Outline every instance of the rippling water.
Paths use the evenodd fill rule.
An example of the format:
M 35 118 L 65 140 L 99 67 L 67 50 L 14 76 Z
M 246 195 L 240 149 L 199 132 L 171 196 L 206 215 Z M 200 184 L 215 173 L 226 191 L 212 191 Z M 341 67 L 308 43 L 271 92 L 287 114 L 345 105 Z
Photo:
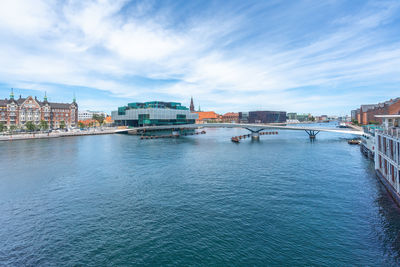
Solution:
M 222 266 L 243 265 L 308 266 L 312 265 L 333 266 L 391 266 L 399 264 L 400 239 L 398 235 L 400 228 L 400 212 L 375 177 L 372 163 L 361 155 L 357 146 L 349 146 L 340 134 L 320 133 L 312 144 L 304 132 L 281 131 L 278 136 L 261 136 L 261 142 L 246 140 L 239 144 L 230 143 L 230 137 L 247 131 L 239 129 L 208 129 L 206 135 L 186 137 L 175 139 L 141 140 L 136 136 L 114 135 L 6 142 L 0 144 L 0 265 L 16 266 L 25 265 L 147 265 L 211 265 Z

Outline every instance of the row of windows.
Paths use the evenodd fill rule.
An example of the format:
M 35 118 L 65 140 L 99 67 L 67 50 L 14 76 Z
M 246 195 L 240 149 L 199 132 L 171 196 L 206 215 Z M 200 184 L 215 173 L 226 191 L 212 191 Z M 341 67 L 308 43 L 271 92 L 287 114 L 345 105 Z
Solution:
M 392 139 L 388 138 L 384 136 L 378 135 L 378 151 L 389 157 L 389 158 L 399 164 L 400 160 L 400 142 L 397 142 Z
M 399 192 L 400 194 L 400 170 L 399 170 L 392 164 L 380 155 L 378 156 L 379 164 L 379 168 L 381 173 L 383 174 L 387 181 L 389 181 L 396 190 L 398 194 Z

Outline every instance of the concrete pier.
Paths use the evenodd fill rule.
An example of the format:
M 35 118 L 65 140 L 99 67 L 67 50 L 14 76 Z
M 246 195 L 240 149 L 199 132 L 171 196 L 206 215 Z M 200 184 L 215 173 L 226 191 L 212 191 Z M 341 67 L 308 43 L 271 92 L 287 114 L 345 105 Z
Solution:
M 259 132 L 252 132 L 251 135 L 252 140 L 259 140 L 260 136 Z

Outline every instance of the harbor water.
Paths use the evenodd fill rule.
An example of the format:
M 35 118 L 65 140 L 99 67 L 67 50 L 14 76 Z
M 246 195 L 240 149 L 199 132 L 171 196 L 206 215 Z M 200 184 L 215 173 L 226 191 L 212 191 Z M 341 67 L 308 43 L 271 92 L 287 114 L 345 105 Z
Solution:
M 400 211 L 381 184 L 376 179 L 372 162 L 361 154 L 358 146 L 347 145 L 345 134 L 319 133 L 313 143 L 303 131 L 279 131 L 278 135 L 262 135 L 259 141 L 243 140 L 238 144 L 230 142 L 231 137 L 249 133 L 243 129 L 206 129 L 207 134 L 174 138 L 144 140 L 132 135 L 108 135 L 0 142 L 0 266 L 74 266 L 78 265 L 107 266 L 147 265 L 156 266 L 335 266 L 395 266 L 400 264 Z

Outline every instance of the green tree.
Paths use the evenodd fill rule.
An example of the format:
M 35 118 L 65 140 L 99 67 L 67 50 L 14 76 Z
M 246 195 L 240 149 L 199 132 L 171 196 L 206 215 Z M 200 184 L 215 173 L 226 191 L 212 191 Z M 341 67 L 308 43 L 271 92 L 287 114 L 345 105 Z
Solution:
M 3 132 L 5 129 L 5 125 L 2 123 L 0 123 L 0 132 Z
M 9 128 L 10 133 L 12 136 L 13 133 L 17 128 L 15 125 L 11 125 Z
M 63 129 L 65 128 L 65 121 L 60 121 L 60 128 Z
M 99 115 L 100 114 L 93 114 L 93 117 L 92 118 L 97 121 L 98 121 L 99 124 L 102 125 L 104 121 L 104 119 L 105 119 L 103 114 Z
M 80 129 L 84 129 L 85 128 L 85 124 L 83 122 L 79 122 L 78 124 Z
M 47 130 L 49 128 L 48 123 L 47 121 L 43 120 L 41 120 L 39 125 L 40 129 L 45 130 Z
M 25 125 L 26 129 L 30 132 L 32 132 L 36 130 L 36 126 L 35 125 L 32 121 L 28 121 Z

